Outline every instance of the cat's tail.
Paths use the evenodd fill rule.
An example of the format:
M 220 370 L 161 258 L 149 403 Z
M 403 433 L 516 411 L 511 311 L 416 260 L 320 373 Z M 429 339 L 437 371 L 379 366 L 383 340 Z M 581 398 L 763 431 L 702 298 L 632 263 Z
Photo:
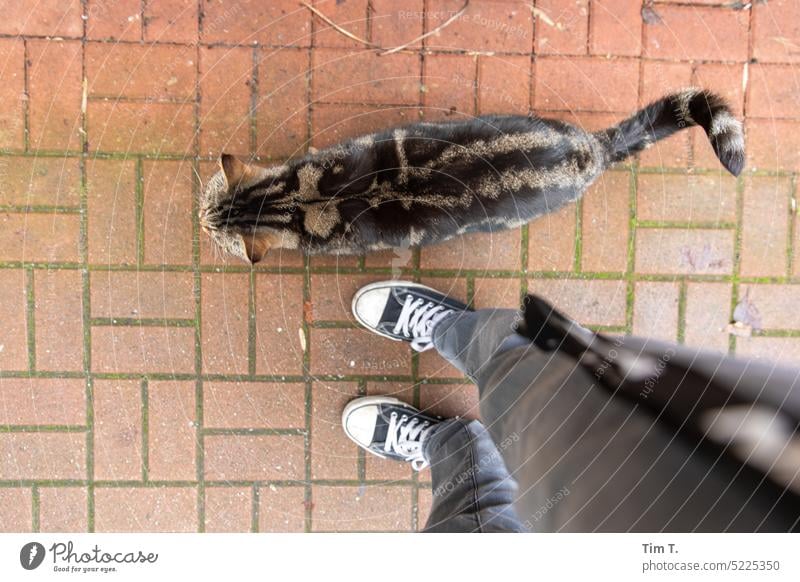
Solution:
M 620 161 L 685 128 L 699 125 L 704 129 L 718 158 L 725 167 L 734 175 L 739 175 L 744 165 L 744 136 L 741 122 L 736 118 L 723 98 L 711 92 L 692 88 L 670 95 L 650 104 L 616 126 L 595 134 L 608 147 L 609 163 Z

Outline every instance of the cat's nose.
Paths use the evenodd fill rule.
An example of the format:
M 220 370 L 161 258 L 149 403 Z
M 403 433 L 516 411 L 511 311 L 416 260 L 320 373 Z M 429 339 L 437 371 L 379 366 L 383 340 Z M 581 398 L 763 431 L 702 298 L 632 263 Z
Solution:
M 199 220 L 199 224 L 203 231 L 207 234 L 210 232 L 210 225 L 207 220 L 205 216 L 201 213 L 198 214 Z

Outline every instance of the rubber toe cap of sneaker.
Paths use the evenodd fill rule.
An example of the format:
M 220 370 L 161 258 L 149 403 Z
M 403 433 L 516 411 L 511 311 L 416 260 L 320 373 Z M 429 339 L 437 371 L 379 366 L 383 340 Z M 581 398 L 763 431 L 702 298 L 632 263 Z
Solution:
M 356 318 L 366 325 L 372 328 L 377 327 L 383 314 L 392 289 L 386 286 L 382 288 L 370 289 L 358 295 L 353 302 L 353 311 Z
M 356 442 L 364 447 L 369 447 L 372 443 L 374 437 L 378 414 L 378 407 L 373 405 L 366 405 L 351 411 L 347 416 L 345 420 L 345 429 L 349 436 Z

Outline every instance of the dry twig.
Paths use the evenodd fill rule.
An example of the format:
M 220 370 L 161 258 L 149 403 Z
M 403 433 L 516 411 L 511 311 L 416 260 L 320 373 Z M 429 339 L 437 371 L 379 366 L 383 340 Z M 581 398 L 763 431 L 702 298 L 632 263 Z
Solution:
M 338 32 L 343 35 L 355 41 L 368 47 L 380 50 L 379 56 L 387 55 L 399 52 L 420 41 L 430 36 L 439 32 L 448 26 L 462 15 L 469 7 L 470 0 L 465 0 L 462 7 L 442 24 L 402 45 L 388 49 L 361 38 L 340 26 L 334 22 L 317 9 L 306 2 L 301 2 L 301 5 L 305 7 L 320 18 Z

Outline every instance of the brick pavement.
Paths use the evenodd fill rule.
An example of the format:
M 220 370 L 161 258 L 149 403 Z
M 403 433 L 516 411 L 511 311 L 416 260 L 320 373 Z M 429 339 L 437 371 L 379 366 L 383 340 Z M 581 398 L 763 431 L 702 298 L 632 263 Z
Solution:
M 738 11 L 722 0 L 656 1 L 645 24 L 639 2 L 624 0 L 538 0 L 533 13 L 528 2 L 475 0 L 457 22 L 401 52 L 383 57 L 336 32 L 295 0 L 118 0 L 42 0 L 36 3 L 0 2 L 0 261 L 0 531 L 267 531 L 412 530 L 421 527 L 430 504 L 429 475 L 363 455 L 339 431 L 339 410 L 348 399 L 363 394 L 396 394 L 443 414 L 477 415 L 475 389 L 434 354 L 413 355 L 402 345 L 377 341 L 356 327 L 347 308 L 358 285 L 395 274 L 433 284 L 479 306 L 516 304 L 527 290 L 555 299 L 564 310 L 596 329 L 647 334 L 736 353 L 800 363 L 800 312 L 793 307 L 800 280 L 800 238 L 794 194 L 800 165 L 800 3 L 772 0 Z M 737 181 L 722 171 L 701 131 L 686 131 L 607 173 L 580 203 L 513 232 L 465 237 L 434 248 L 338 259 L 277 252 L 255 269 L 214 255 L 196 222 L 196 196 L 221 151 L 278 161 L 359 133 L 421 119 L 448 119 L 490 112 L 540 113 L 599 129 L 666 91 L 698 83 L 723 93 L 746 119 L 748 169 Z M 385 48 L 404 43 L 441 24 L 462 5 L 461 0 L 323 0 L 315 8 L 358 36 Z M 724 332 L 735 306 L 745 300 L 756 307 L 761 330 L 748 339 Z

